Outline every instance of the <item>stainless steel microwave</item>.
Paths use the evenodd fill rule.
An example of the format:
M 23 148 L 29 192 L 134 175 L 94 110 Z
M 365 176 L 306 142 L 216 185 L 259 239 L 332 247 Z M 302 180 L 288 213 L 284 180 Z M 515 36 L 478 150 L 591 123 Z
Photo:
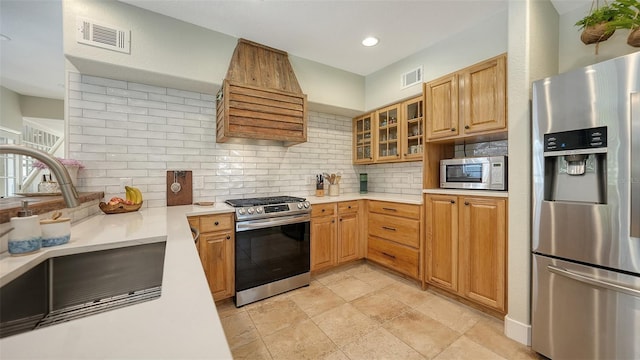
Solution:
M 440 188 L 467 189 L 507 190 L 507 156 L 495 156 L 491 157 L 478 157 L 468 158 L 446 159 L 440 161 Z

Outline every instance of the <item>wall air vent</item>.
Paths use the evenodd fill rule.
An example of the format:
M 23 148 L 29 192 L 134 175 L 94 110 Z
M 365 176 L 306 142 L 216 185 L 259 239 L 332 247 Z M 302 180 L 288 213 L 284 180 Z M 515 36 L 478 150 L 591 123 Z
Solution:
M 126 30 L 115 27 L 84 18 L 77 18 L 77 42 L 80 43 L 125 53 L 130 54 L 130 30 Z
M 421 83 L 423 80 L 423 68 L 422 66 L 404 73 L 401 76 L 401 87 L 402 89 Z

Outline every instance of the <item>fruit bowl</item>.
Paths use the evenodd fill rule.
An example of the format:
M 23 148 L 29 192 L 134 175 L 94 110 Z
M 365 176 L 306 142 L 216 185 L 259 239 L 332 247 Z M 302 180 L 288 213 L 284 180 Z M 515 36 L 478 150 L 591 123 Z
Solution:
M 106 214 L 115 214 L 131 212 L 138 211 L 142 205 L 142 201 L 138 204 L 134 204 L 128 205 L 123 203 L 113 204 L 115 205 L 110 205 L 104 202 L 99 202 L 99 208 Z

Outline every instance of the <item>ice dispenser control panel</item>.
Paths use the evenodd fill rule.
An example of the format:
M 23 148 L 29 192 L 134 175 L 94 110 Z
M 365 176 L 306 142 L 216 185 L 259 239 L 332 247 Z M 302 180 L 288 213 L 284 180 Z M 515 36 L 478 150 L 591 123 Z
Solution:
M 591 128 L 553 133 L 544 134 L 544 151 L 547 152 L 573 150 L 599 148 L 607 148 L 607 126 L 601 127 Z

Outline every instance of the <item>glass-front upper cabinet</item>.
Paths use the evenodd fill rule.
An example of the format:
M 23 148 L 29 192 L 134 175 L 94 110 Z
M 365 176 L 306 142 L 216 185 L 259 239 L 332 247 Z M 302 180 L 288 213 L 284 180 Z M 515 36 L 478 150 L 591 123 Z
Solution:
M 400 157 L 400 147 L 399 136 L 401 135 L 399 123 L 400 108 L 400 104 L 397 104 L 378 110 L 376 114 L 377 144 L 376 161 L 395 160 Z
M 373 162 L 373 141 L 372 134 L 373 136 L 372 128 L 373 124 L 372 120 L 373 114 L 365 114 L 365 115 L 358 117 L 353 120 L 354 152 L 353 156 L 354 160 L 354 163 L 364 164 Z
M 403 124 L 403 135 L 402 152 L 405 159 L 421 160 L 424 149 L 424 127 L 423 104 L 423 96 L 420 96 L 406 101 L 402 103 L 402 109 L 404 113 L 402 117 Z

